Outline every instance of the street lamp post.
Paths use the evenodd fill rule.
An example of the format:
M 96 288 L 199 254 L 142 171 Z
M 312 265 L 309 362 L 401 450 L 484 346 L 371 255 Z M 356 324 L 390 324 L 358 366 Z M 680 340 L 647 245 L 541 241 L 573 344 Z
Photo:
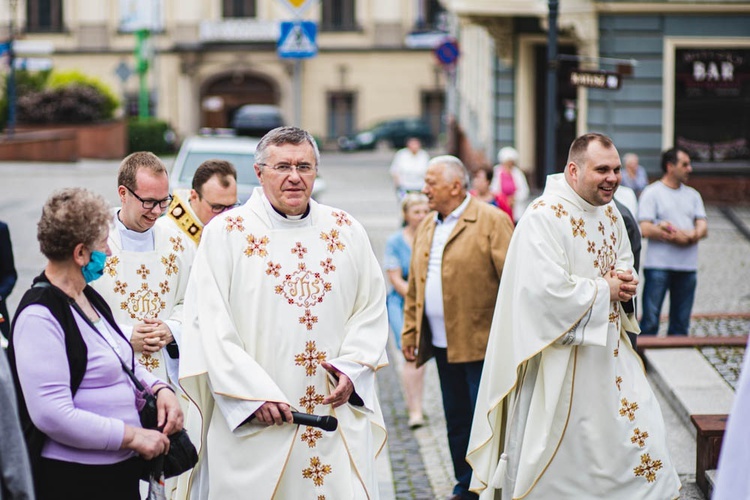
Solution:
M 10 15 L 9 16 L 9 46 L 8 50 L 9 70 L 7 82 L 7 100 L 8 112 L 6 130 L 7 137 L 10 138 L 14 135 L 16 120 L 16 90 L 15 67 L 14 38 L 15 27 L 14 24 L 18 0 L 9 0 Z
M 544 171 L 546 175 L 550 175 L 556 171 L 556 166 L 557 156 L 556 152 L 557 110 L 557 71 L 558 67 L 557 54 L 557 32 L 558 0 L 548 0 L 548 31 L 547 64 L 546 121 L 545 146 L 545 160 Z

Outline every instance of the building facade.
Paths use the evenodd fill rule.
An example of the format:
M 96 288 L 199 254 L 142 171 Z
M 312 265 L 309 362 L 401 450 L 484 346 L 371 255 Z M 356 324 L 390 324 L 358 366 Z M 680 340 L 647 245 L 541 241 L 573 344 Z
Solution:
M 152 113 L 168 122 L 182 138 L 204 127 L 227 127 L 235 110 L 243 104 L 278 104 L 288 123 L 296 122 L 320 138 L 331 140 L 380 120 L 397 117 L 423 117 L 438 133 L 442 125 L 445 81 L 442 69 L 432 53 L 435 38 L 439 39 L 442 8 L 436 0 L 144 0 L 3 0 L 0 4 L 0 38 L 6 38 L 10 19 L 14 20 L 16 37 L 27 42 L 37 41 L 51 43 L 51 52 L 43 57 L 51 59 L 54 69 L 76 69 L 101 79 L 123 95 L 125 114 L 136 114 L 139 83 L 135 67 L 136 29 L 148 28 L 150 35 L 144 54 L 151 61 L 147 77 Z M 297 18 L 317 22 L 317 56 L 296 62 L 278 57 L 276 48 L 281 22 Z
M 573 137 L 592 130 L 612 136 L 621 153 L 636 152 L 652 178 L 660 175 L 660 151 L 677 144 L 691 152 L 695 176 L 750 174 L 750 3 L 743 1 L 680 1 L 562 0 L 559 4 L 556 115 L 556 162 L 551 168 L 559 172 L 564 166 L 568 147 Z M 522 165 L 537 188 L 543 186 L 546 102 L 548 1 L 541 0 L 443 0 L 447 9 L 455 19 L 455 33 L 464 54 L 476 51 L 490 54 L 492 72 L 478 72 L 468 55 L 459 62 L 448 110 L 462 140 L 463 155 L 491 163 L 500 147 L 514 145 L 519 151 Z M 583 69 L 617 73 L 621 87 L 610 89 L 589 88 L 571 83 L 571 71 Z M 487 83 L 477 83 L 476 78 L 487 78 Z

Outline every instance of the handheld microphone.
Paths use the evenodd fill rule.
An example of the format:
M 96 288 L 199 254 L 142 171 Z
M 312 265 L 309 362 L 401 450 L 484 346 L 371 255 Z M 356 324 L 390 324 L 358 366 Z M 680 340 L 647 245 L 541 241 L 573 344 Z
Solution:
M 319 428 L 326 431 L 333 431 L 337 429 L 338 423 L 337 419 L 332 416 L 322 416 L 296 412 L 292 411 L 293 423 L 299 425 L 304 425 Z

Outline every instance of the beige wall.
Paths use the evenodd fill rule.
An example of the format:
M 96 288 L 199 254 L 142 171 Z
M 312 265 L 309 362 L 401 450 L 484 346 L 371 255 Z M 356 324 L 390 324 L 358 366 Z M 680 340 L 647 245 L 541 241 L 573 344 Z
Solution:
M 361 31 L 338 33 L 319 33 L 319 56 L 303 61 L 303 96 L 302 125 L 318 136 L 325 136 L 327 125 L 326 97 L 328 91 L 347 90 L 357 92 L 356 120 L 359 128 L 385 118 L 420 115 L 420 91 L 441 89 L 445 81 L 431 51 L 403 49 L 403 39 L 413 25 L 416 15 L 416 0 L 357 0 L 356 12 Z M 258 50 L 249 44 L 247 50 L 221 50 L 211 45 L 193 56 L 196 61 L 188 74 L 182 70 L 184 56 L 174 50 L 175 42 L 200 42 L 185 37 L 197 32 L 202 20 L 221 20 L 221 4 L 219 0 L 163 1 L 165 32 L 152 35 L 159 56 L 149 74 L 150 85 L 158 94 L 158 116 L 170 122 L 181 137 L 195 133 L 200 125 L 200 87 L 214 76 L 234 71 L 246 71 L 263 75 L 275 81 L 280 91 L 280 105 L 289 122 L 293 116 L 292 62 L 279 59 L 274 50 Z M 75 69 L 104 80 L 120 97 L 124 91 L 138 92 L 138 78 L 133 74 L 124 86 L 115 74 L 117 65 L 123 62 L 134 68 L 134 34 L 119 32 L 119 0 L 66 0 L 63 14 L 66 33 L 26 34 L 25 39 L 50 41 L 55 48 L 50 57 L 56 70 Z M 291 13 L 276 0 L 259 0 L 257 12 L 259 20 L 292 19 Z M 321 8 L 313 7 L 306 13 L 305 18 L 319 21 Z M 25 25 L 25 2 L 21 0 L 18 6 L 19 25 Z M 6 2 L 0 1 L 0 16 L 7 15 Z M 346 78 L 341 77 L 341 67 L 346 67 Z

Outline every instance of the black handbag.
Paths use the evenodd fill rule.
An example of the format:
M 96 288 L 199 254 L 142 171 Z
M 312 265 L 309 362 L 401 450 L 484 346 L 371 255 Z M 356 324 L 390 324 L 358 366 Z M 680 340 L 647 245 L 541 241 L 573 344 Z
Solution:
M 158 477 L 163 472 L 165 478 L 174 477 L 193 468 L 198 460 L 198 454 L 186 431 L 183 429 L 168 436 L 170 443 L 170 447 L 168 453 L 145 462 L 145 466 L 141 478 L 147 481 L 151 476 Z M 158 413 L 156 396 L 138 380 L 131 369 L 115 351 L 117 357 L 121 364 L 122 368 L 131 380 L 142 399 L 142 407 L 138 410 L 142 428 L 158 430 Z M 101 334 L 77 303 L 71 301 L 72 305 L 76 310 L 96 332 Z
M 188 435 L 186 430 L 182 429 L 168 436 L 170 443 L 170 447 L 168 453 L 145 462 L 144 470 L 141 477 L 146 480 L 151 476 L 157 477 L 163 472 L 165 478 L 177 476 L 193 468 L 198 460 L 197 450 Z M 143 405 L 139 412 L 140 421 L 143 428 L 152 429 L 158 429 L 158 421 L 157 398 L 137 380 L 133 372 L 121 361 L 123 369 L 130 377 L 143 399 Z

